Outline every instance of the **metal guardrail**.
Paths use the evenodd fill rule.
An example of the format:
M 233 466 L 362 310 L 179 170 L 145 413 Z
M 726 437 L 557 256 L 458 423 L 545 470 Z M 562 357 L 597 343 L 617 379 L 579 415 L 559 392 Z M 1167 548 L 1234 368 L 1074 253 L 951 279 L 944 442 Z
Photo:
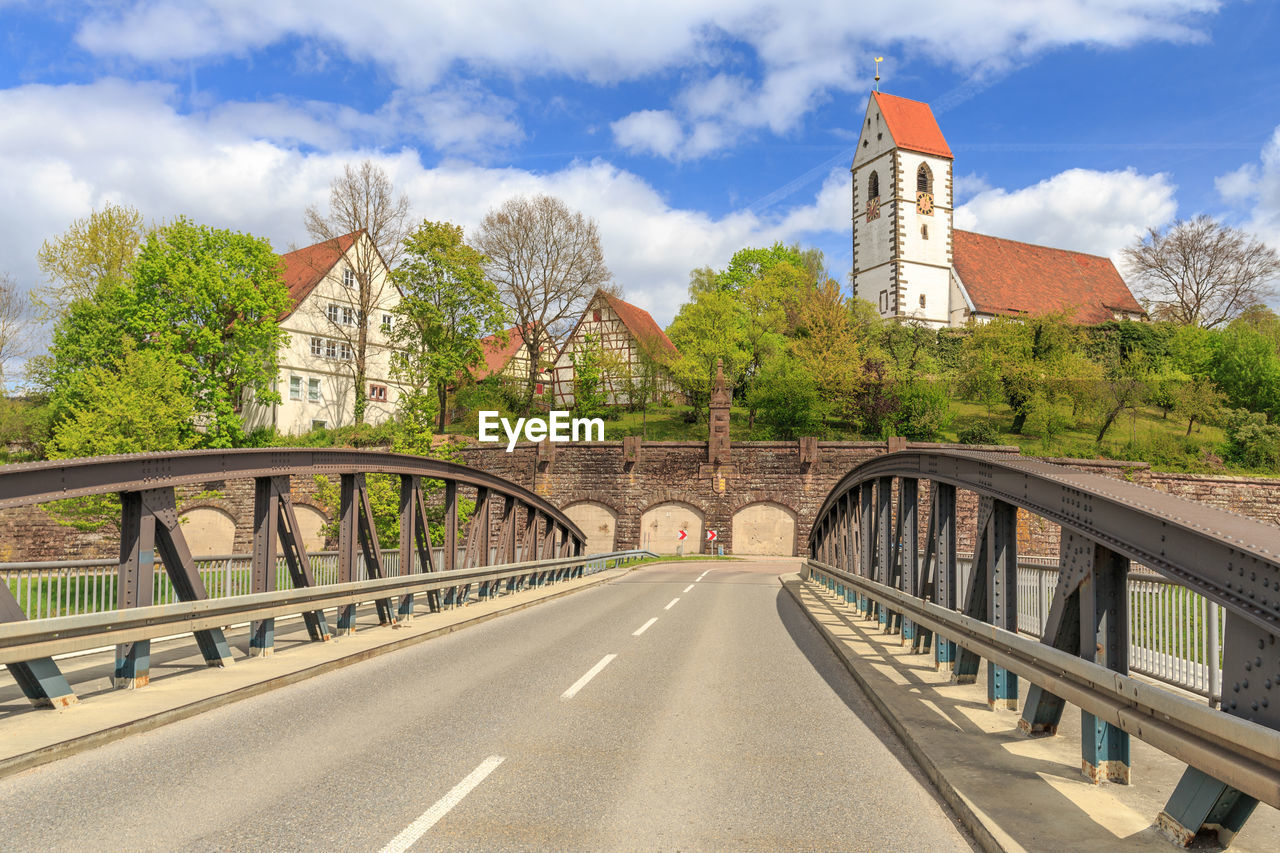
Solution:
M 1026 694 L 1018 728 L 1032 734 L 1054 734 L 1068 700 L 1087 710 L 1081 736 L 1082 769 L 1089 780 L 1129 782 L 1129 734 L 1134 733 L 1190 764 L 1156 822 L 1164 834 L 1184 846 L 1202 832 L 1230 841 L 1259 801 L 1278 805 L 1280 774 L 1280 529 L 1249 518 L 1121 480 L 1030 459 L 965 450 L 913 448 L 870 459 L 852 470 L 829 492 L 811 526 L 809 558 L 839 574 L 833 582 L 860 611 L 874 613 L 883 628 L 933 656 L 960 683 L 972 683 L 987 658 L 987 698 L 991 708 L 1020 708 L 1019 674 L 1025 673 L 1034 686 Z M 1050 522 L 1061 531 L 1057 564 L 1030 571 L 1019 566 L 1019 514 L 1025 512 Z M 978 498 L 972 563 L 963 573 L 957 551 L 958 491 Z M 1221 711 L 1128 677 L 1133 669 L 1221 699 Z M 1028 628 L 1042 636 L 1039 644 L 1017 632 Z M 1052 596 L 1046 587 L 1055 569 Z
M 13 664 L 117 644 L 130 643 L 190 632 L 397 597 L 479 586 L 481 600 L 534 585 L 588 575 L 603 570 L 610 562 L 618 566 L 656 553 L 633 550 L 586 557 L 575 557 L 369 579 L 361 581 L 200 600 L 0 624 L 0 664 Z M 460 604 L 469 600 L 465 593 L 456 598 Z
M 983 658 L 1080 707 L 1100 720 L 1147 742 L 1173 756 L 1272 806 L 1280 807 L 1280 732 L 1209 708 L 1204 705 L 1137 680 L 1042 643 L 964 615 L 874 581 L 813 560 L 807 560 L 801 576 L 818 578 L 831 587 L 836 581 L 897 612 Z

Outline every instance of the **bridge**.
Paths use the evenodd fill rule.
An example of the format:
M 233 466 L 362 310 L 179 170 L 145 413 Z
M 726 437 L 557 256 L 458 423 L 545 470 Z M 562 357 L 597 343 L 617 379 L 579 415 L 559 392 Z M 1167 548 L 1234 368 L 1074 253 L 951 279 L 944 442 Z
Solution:
M 6 848 L 553 849 L 1157 849 L 1206 844 L 1270 851 L 1280 830 L 1280 649 L 1280 529 L 1128 482 L 1016 456 L 917 446 L 853 466 L 809 519 L 805 558 L 660 562 L 639 550 L 587 555 L 584 530 L 542 497 L 494 474 L 434 460 L 379 452 L 285 449 L 158 454 L 13 465 L 0 469 L 0 508 L 109 495 L 119 498 L 119 560 L 9 567 L 0 586 L 0 659 L 14 678 L 0 693 L 0 800 L 6 804 Z M 253 481 L 253 554 L 206 562 L 192 557 L 177 512 L 176 487 L 233 479 Z M 335 554 L 307 553 L 294 510 L 291 482 L 316 475 L 334 478 L 341 492 Z M 1019 516 L 1037 518 L 1060 529 L 1059 558 L 1043 566 L 1018 555 Z M 398 547 L 384 547 L 371 486 L 374 476 L 398 478 Z

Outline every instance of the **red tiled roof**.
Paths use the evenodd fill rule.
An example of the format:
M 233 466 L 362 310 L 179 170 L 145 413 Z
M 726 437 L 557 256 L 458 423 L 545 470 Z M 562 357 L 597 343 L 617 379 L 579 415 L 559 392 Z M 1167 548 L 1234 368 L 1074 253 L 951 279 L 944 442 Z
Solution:
M 664 354 L 673 358 L 680 356 L 678 350 L 648 312 L 617 297 L 603 293 L 610 307 L 636 339 L 647 346 L 653 354 L 661 358 Z
M 471 368 L 471 373 L 477 382 L 490 376 L 501 373 L 523 344 L 524 340 L 522 331 L 518 326 L 506 330 L 507 342 L 504 346 L 497 334 L 480 339 L 484 352 L 484 363 Z
M 334 240 L 327 240 L 280 256 L 282 264 L 282 278 L 289 291 L 291 305 L 281 319 L 292 313 L 345 254 L 354 242 L 360 230 L 339 237 Z
M 1036 245 L 959 230 L 953 230 L 953 264 L 978 313 L 998 315 L 1036 314 L 1064 312 L 1080 323 L 1095 323 L 1113 319 L 1115 311 L 1145 314 L 1109 258 Z
M 898 147 L 922 153 L 952 158 L 952 153 L 938 125 L 928 104 L 892 95 L 877 92 L 873 95 L 894 141 Z

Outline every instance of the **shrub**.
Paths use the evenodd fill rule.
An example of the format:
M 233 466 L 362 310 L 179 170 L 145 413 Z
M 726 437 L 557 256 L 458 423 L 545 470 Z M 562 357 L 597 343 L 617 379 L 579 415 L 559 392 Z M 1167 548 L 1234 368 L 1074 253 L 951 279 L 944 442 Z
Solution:
M 1232 463 L 1248 468 L 1273 470 L 1280 465 L 1280 427 L 1267 423 L 1264 415 L 1242 409 L 1236 409 L 1228 415 L 1226 427 L 1226 439 L 1223 456 Z
M 958 441 L 963 444 L 978 445 L 986 445 L 997 444 L 998 434 L 995 428 L 987 420 L 973 419 L 960 424 L 957 435 Z

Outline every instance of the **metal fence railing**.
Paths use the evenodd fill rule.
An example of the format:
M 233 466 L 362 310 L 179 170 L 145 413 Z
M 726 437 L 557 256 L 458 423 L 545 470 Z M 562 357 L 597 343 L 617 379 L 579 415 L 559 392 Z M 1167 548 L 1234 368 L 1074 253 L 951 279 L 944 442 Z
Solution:
M 109 559 L 35 562 L 0 564 L 0 583 L 7 583 L 16 600 L 30 620 L 108 611 L 117 608 L 118 580 L 118 561 Z M 251 555 L 239 554 L 196 558 L 196 566 L 210 598 L 222 598 L 251 593 Z M 338 552 L 321 551 L 308 554 L 313 575 L 318 586 L 338 584 Z M 167 574 L 161 569 L 158 560 L 153 589 L 153 604 L 175 604 L 179 599 Z M 589 559 L 584 568 L 585 575 L 649 552 L 637 550 Z M 386 549 L 381 554 L 386 576 L 399 576 L 400 556 L 398 549 Z M 282 555 L 277 560 L 276 589 L 288 589 L 291 584 L 285 559 Z M 357 560 L 355 581 L 367 579 L 363 560 Z M 444 548 L 434 548 L 432 557 L 438 567 L 443 565 Z M 516 547 L 516 563 L 524 559 L 524 547 Z M 457 565 L 463 565 L 465 550 L 459 548 Z M 491 550 L 490 565 L 497 560 L 497 548 Z M 421 571 L 420 560 L 415 558 L 414 571 Z
M 1208 698 L 1216 706 L 1221 698 L 1222 649 L 1225 625 L 1225 608 L 1207 601 L 1204 597 L 1164 577 L 1135 566 L 1129 577 L 1130 670 Z M 1058 578 L 1056 559 L 1044 557 L 1020 557 L 1018 568 L 1018 631 L 1041 639 Z M 960 554 L 957 558 L 958 588 L 963 592 L 966 588 L 973 557 Z

